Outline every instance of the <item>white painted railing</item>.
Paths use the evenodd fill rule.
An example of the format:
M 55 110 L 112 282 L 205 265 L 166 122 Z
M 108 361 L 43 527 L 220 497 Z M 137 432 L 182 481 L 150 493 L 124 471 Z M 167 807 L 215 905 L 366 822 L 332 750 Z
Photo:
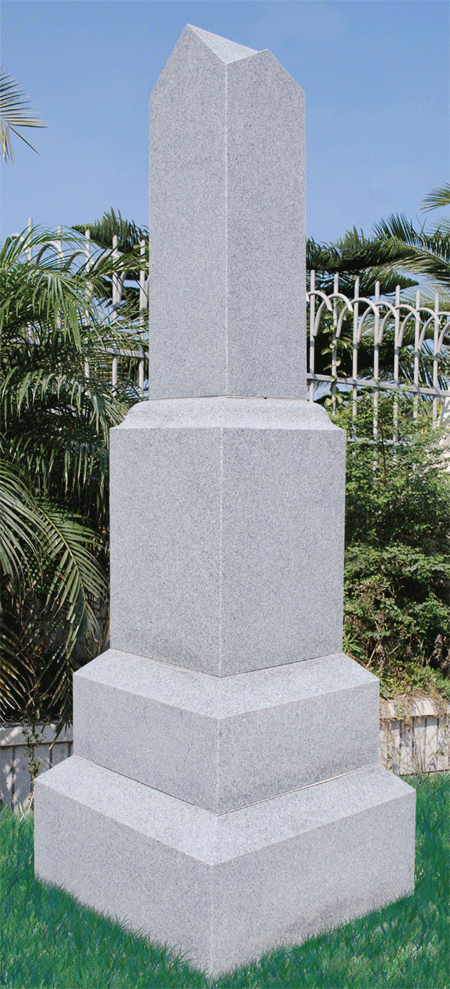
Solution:
M 331 386 L 333 405 L 339 388 L 352 392 L 353 419 L 357 414 L 357 395 L 366 389 L 373 389 L 374 425 L 374 439 L 377 435 L 378 396 L 381 391 L 414 396 L 414 418 L 418 417 L 419 397 L 433 399 L 433 419 L 437 422 L 440 405 L 445 418 L 450 417 L 450 390 L 448 380 L 445 387 L 441 388 L 444 343 L 446 335 L 450 334 L 450 312 L 441 306 L 439 295 L 435 295 L 433 309 L 425 304 L 417 290 L 414 306 L 402 299 L 400 285 L 396 289 L 394 302 L 380 297 L 380 283 L 376 282 L 375 295 L 371 298 L 360 296 L 359 278 L 355 279 L 353 297 L 349 298 L 339 290 L 339 275 L 335 274 L 333 293 L 327 294 L 316 288 L 316 271 L 310 271 L 310 288 L 306 294 L 308 337 L 308 397 L 312 402 L 327 385 Z M 331 314 L 332 326 L 331 359 L 331 374 L 315 373 L 317 363 L 316 342 L 327 313 Z M 352 376 L 339 375 L 339 344 L 346 315 L 351 315 L 353 328 L 352 341 Z M 368 333 L 373 341 L 373 376 L 362 378 L 358 376 L 359 356 L 358 347 Z M 394 329 L 394 349 L 392 373 L 388 380 L 380 376 L 380 355 L 384 337 L 390 329 Z M 146 318 L 149 282 L 148 273 L 143 267 L 139 274 L 139 332 L 145 345 Z M 125 276 L 114 275 L 112 289 L 113 321 L 117 319 L 121 305 Z M 413 361 L 412 381 L 402 380 L 400 375 L 401 351 L 408 345 Z M 420 358 L 426 349 L 432 362 L 432 386 L 420 384 Z M 114 350 L 112 354 L 112 386 L 116 387 L 119 377 L 118 362 L 121 356 L 136 357 L 136 351 Z M 144 393 L 144 372 L 145 356 L 143 348 L 138 359 L 138 385 L 140 393 Z M 90 230 L 86 229 L 83 253 L 88 262 L 91 255 Z M 405 345 L 404 337 L 414 325 L 414 344 Z M 396 441 L 397 409 L 394 400 L 393 427 L 393 440 Z M 112 246 L 114 256 L 118 256 L 118 238 L 114 236 Z M 144 257 L 146 243 L 144 239 L 140 243 L 140 254 Z M 62 242 L 56 239 L 53 243 L 57 250 L 62 251 Z M 28 229 L 32 228 L 32 217 L 28 221 Z
M 413 702 L 408 711 L 401 712 L 393 702 L 380 701 L 379 762 L 397 775 L 410 775 L 421 773 L 450 772 L 450 701 L 439 708 L 427 699 Z M 31 778 L 26 738 L 19 724 L 0 727 L 0 803 L 8 804 L 16 812 L 27 809 L 30 800 Z M 70 756 L 73 750 L 73 726 L 66 728 L 52 748 L 55 729 L 53 725 L 46 728 L 39 744 L 35 746 L 34 757 L 36 764 L 42 763 L 39 773 L 46 771 Z
M 450 394 L 449 381 L 443 389 L 439 382 L 445 337 L 450 336 L 450 311 L 440 307 L 439 293 L 435 293 L 433 309 L 421 301 L 421 292 L 417 289 L 414 306 L 402 299 L 400 286 L 396 287 L 395 302 L 380 298 L 380 283 L 376 282 L 374 298 L 360 296 L 359 277 L 355 279 L 352 299 L 339 292 L 339 275 L 334 275 L 334 291 L 329 295 L 315 288 L 316 272 L 310 271 L 310 290 L 307 294 L 309 342 L 308 398 L 313 401 L 319 384 L 330 383 L 334 394 L 338 385 L 352 392 L 354 421 L 357 414 L 357 393 L 364 389 L 374 389 L 374 438 L 377 434 L 378 395 L 380 391 L 400 393 L 414 396 L 413 415 L 417 419 L 419 397 L 433 399 L 433 420 L 437 422 L 439 405 L 442 405 L 444 416 L 450 414 Z M 332 314 L 331 374 L 315 374 L 316 342 L 323 319 L 327 312 Z M 352 376 L 339 376 L 338 348 L 346 315 L 352 317 Z M 373 341 L 373 378 L 359 378 L 358 373 L 358 347 L 367 332 Z M 394 330 L 394 345 L 392 377 L 380 377 L 380 349 L 388 330 Z M 400 380 L 400 356 L 406 332 L 412 341 L 411 324 L 414 328 L 414 344 L 407 345 L 413 361 L 412 381 Z M 420 384 L 420 358 L 426 351 L 432 363 L 432 387 Z M 396 442 L 397 410 L 394 401 L 393 438 Z

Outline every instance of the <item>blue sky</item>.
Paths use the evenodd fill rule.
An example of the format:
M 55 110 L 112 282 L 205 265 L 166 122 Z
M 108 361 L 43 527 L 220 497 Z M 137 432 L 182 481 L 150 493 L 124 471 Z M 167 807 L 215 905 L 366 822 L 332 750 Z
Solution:
M 15 165 L 2 163 L 1 239 L 24 228 L 30 214 L 35 223 L 53 227 L 92 222 L 112 207 L 139 225 L 148 224 L 148 95 L 187 22 L 258 50 L 268 47 L 306 93 L 307 175 L 307 233 L 317 241 L 333 241 L 354 225 L 369 234 L 374 223 L 394 212 L 404 212 L 410 219 L 425 218 L 419 209 L 423 196 L 449 178 L 449 4 L 443 0 L 358 0 L 351 2 L 284 0 L 257 2 L 216 2 L 163 0 L 2 0 L 1 65 L 18 80 L 49 125 L 47 129 L 27 132 L 42 153 L 39 157 L 17 138 L 14 142 Z

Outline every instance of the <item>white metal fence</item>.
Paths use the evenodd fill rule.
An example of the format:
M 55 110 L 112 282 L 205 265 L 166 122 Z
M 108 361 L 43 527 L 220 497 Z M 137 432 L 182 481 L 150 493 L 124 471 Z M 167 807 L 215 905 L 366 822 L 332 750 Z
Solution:
M 339 276 L 335 274 L 333 293 L 326 294 L 315 286 L 316 272 L 310 271 L 310 290 L 307 294 L 309 346 L 308 398 L 313 401 L 317 393 L 317 386 L 325 382 L 331 386 L 331 392 L 334 397 L 339 386 L 352 393 L 352 415 L 356 422 L 358 392 L 364 389 L 373 389 L 374 422 L 373 427 L 375 439 L 377 435 L 378 398 L 380 391 L 394 393 L 393 426 L 393 440 L 397 439 L 398 393 L 413 396 L 413 418 L 417 419 L 420 396 L 433 402 L 433 421 L 437 422 L 440 407 L 444 418 L 450 412 L 450 394 L 449 383 L 444 374 L 445 338 L 450 336 L 450 311 L 440 307 L 439 293 L 435 294 L 433 308 L 421 302 L 421 290 L 417 290 L 414 305 L 402 299 L 400 285 L 396 287 L 395 302 L 380 297 L 380 283 L 376 282 L 374 298 L 359 296 L 359 277 L 355 278 L 353 295 L 350 299 L 339 291 Z M 331 374 L 316 374 L 316 344 L 326 313 L 331 313 Z M 350 317 L 352 326 L 351 341 L 352 373 L 345 376 L 339 375 L 339 345 L 346 316 Z M 358 349 L 365 335 L 373 347 L 372 376 L 358 377 L 359 358 Z M 393 356 L 392 373 L 380 372 L 380 358 L 383 344 L 391 330 Z M 421 381 L 421 360 L 426 354 L 431 370 L 432 383 L 428 386 Z M 400 376 L 400 360 L 402 348 L 407 354 L 412 373 L 408 379 Z M 412 339 L 411 325 L 415 331 Z
M 450 417 L 450 384 L 444 368 L 445 353 L 450 339 L 450 311 L 441 305 L 440 297 L 436 293 L 433 308 L 424 303 L 418 290 L 413 304 L 402 299 L 400 285 L 396 288 L 395 301 L 380 296 L 380 282 L 376 283 L 374 297 L 360 296 L 360 280 L 356 277 L 352 298 L 339 291 L 339 276 L 335 274 L 333 292 L 328 294 L 316 286 L 316 271 L 310 271 L 310 289 L 306 294 L 308 338 L 308 399 L 314 401 L 326 390 L 330 392 L 334 408 L 338 392 L 351 392 L 353 420 L 356 424 L 358 394 L 368 390 L 373 391 L 373 435 L 377 438 L 379 392 L 394 393 L 393 414 L 393 441 L 397 439 L 398 395 L 413 396 L 413 417 L 417 418 L 420 398 L 433 402 L 433 422 L 438 422 L 439 414 L 446 418 Z M 143 266 L 139 273 L 139 335 L 145 339 L 148 304 L 148 274 Z M 112 295 L 113 321 L 118 320 L 126 276 L 114 274 L 112 278 Z M 321 341 L 325 327 L 330 341 L 330 373 L 317 372 Z M 373 348 L 372 375 L 359 376 L 361 344 L 370 342 Z M 112 386 L 116 388 L 119 378 L 119 357 L 136 357 L 136 351 L 112 350 Z M 343 337 L 351 351 L 352 374 L 339 374 Z M 145 387 L 145 356 L 143 347 L 138 358 L 138 388 L 142 395 Z M 392 370 L 388 372 L 383 359 L 383 348 L 390 333 L 393 349 Z M 426 354 L 430 366 L 430 384 L 424 384 L 421 363 Z M 84 255 L 87 261 L 91 256 L 90 230 L 85 231 Z M 411 372 L 406 379 L 399 371 L 406 354 Z M 118 238 L 114 236 L 112 244 L 113 255 L 118 257 Z M 140 255 L 145 257 L 146 243 L 144 239 L 140 243 Z M 348 336 L 348 320 L 352 323 L 351 341 Z M 57 240 L 54 247 L 62 252 L 62 243 Z M 28 228 L 32 228 L 32 219 L 28 217 Z

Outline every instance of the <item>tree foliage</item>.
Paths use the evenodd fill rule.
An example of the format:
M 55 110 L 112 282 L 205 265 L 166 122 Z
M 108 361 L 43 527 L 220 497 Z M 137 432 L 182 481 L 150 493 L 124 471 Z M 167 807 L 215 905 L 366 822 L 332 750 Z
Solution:
M 104 278 L 122 274 L 121 262 L 105 250 L 86 260 L 82 245 L 72 236 L 34 229 L 7 240 L 0 251 L 0 324 L 1 330 L 0 385 L 2 472 L 2 552 L 1 556 L 2 660 L 0 669 L 1 717 L 44 709 L 59 719 L 58 730 L 71 719 L 72 671 L 103 648 L 108 617 L 102 608 L 108 596 L 109 519 L 108 515 L 109 429 L 121 422 L 131 404 L 137 400 L 132 359 L 125 361 L 120 387 L 111 387 L 111 349 L 123 347 L 140 352 L 132 324 L 113 322 L 106 309 L 95 302 Z
M 140 351 L 138 278 L 142 267 L 148 271 L 148 232 L 111 211 L 89 226 L 94 253 L 88 258 L 83 240 L 75 232 L 62 235 L 34 229 L 7 240 L 0 252 L 0 323 L 2 338 L 0 391 L 2 468 L 2 548 L 0 552 L 3 656 L 0 668 L 1 717 L 57 717 L 59 730 L 72 719 L 72 672 L 101 650 L 106 638 L 109 555 L 109 429 L 121 421 L 137 398 L 136 377 Z M 388 686 L 399 673 L 427 676 L 433 668 L 443 691 L 448 673 L 448 643 L 444 618 L 448 578 L 448 472 L 442 469 L 443 451 L 425 419 L 415 427 L 408 398 L 400 399 L 399 446 L 389 444 L 393 400 L 380 398 L 377 443 L 373 445 L 371 396 L 360 399 L 357 416 L 359 443 L 348 443 L 345 588 L 345 639 L 347 651 L 376 671 Z M 316 268 L 316 285 L 329 294 L 338 271 L 341 290 L 351 297 L 355 274 L 360 275 L 360 292 L 372 297 L 379 279 L 382 293 L 391 294 L 396 283 L 406 291 L 416 283 L 401 272 L 408 257 L 418 264 L 438 246 L 444 261 L 448 235 L 442 222 L 421 241 L 405 224 L 389 220 L 371 241 L 353 230 L 334 246 L 308 244 L 308 269 Z M 359 348 L 359 375 L 372 376 L 373 341 L 370 327 Z M 350 374 L 351 318 L 344 321 L 339 353 L 340 373 Z M 388 330 L 380 354 L 380 376 L 392 374 L 393 339 Z M 324 323 L 319 348 L 323 369 L 329 368 L 332 322 Z M 112 350 L 126 348 L 132 355 L 121 360 L 119 386 L 111 388 Z M 352 416 L 344 395 L 336 421 L 350 430 Z M 425 201 L 429 209 L 442 205 L 445 190 L 435 190 Z M 122 282 L 122 303 L 113 311 L 113 281 Z M 411 381 L 411 366 L 404 347 L 400 374 Z M 424 354 L 420 371 L 422 383 L 430 381 L 431 369 Z M 112 236 L 118 236 L 117 250 L 111 251 Z M 73 229 L 84 233 L 85 225 Z
M 92 223 L 73 225 L 72 229 L 83 235 L 88 228 L 91 241 L 101 248 L 106 249 L 111 249 L 114 237 L 118 237 L 116 251 L 121 255 L 121 303 L 119 312 L 122 318 L 135 319 L 139 317 L 139 287 L 140 269 L 148 269 L 149 247 L 149 233 L 147 227 L 138 227 L 134 222 L 123 219 L 120 212 L 111 208 L 100 220 L 96 220 Z M 112 277 L 105 276 L 97 287 L 98 301 L 107 301 L 112 304 L 113 292 Z M 144 241 L 144 247 L 143 252 L 140 248 Z
M 351 295 L 355 277 L 359 275 L 361 295 L 374 296 L 375 282 L 380 281 L 380 294 L 388 296 L 394 292 L 397 284 L 403 289 L 417 285 L 419 277 L 426 277 L 444 293 L 448 292 L 450 273 L 450 220 L 444 219 L 427 231 L 424 224 L 419 231 L 403 214 L 395 214 L 376 224 L 371 237 L 365 237 L 362 231 L 358 232 L 355 227 L 333 244 L 317 244 L 312 240 L 307 241 L 307 270 L 316 269 L 316 284 L 327 293 L 333 291 L 333 276 L 337 273 L 340 277 L 341 291 Z M 441 188 L 433 190 L 424 198 L 421 208 L 427 211 L 448 206 L 450 202 L 450 186 L 447 182 Z
M 450 568 L 448 553 L 449 533 L 450 467 L 444 429 L 432 428 L 427 406 L 423 402 L 418 420 L 414 424 L 411 400 L 398 398 L 398 445 L 391 442 L 393 406 L 393 397 L 380 398 L 378 413 L 378 439 L 373 441 L 373 396 L 360 398 L 357 419 L 358 442 L 347 443 L 345 591 L 344 643 L 348 652 L 380 676 L 385 690 L 411 683 L 424 687 L 432 681 L 442 693 L 450 696 L 449 670 L 448 607 Z M 346 404 L 332 417 L 338 425 L 352 432 L 351 408 Z

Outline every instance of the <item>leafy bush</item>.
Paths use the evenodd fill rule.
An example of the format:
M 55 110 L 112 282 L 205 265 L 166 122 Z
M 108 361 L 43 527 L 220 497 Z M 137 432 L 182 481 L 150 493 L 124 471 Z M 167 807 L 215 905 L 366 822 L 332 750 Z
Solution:
M 450 485 L 449 464 L 442 441 L 444 430 L 431 426 L 430 405 L 423 403 L 415 423 L 411 399 L 400 396 L 398 400 L 398 444 L 392 444 L 393 396 L 379 396 L 378 435 L 373 439 L 373 396 L 367 394 L 359 400 L 356 423 L 357 441 L 347 444 L 345 591 L 344 610 L 344 646 L 351 655 L 380 676 L 382 692 L 434 685 L 442 694 L 450 697 L 448 619 L 448 597 L 450 574 L 448 551 L 449 526 L 448 517 Z M 344 403 L 332 419 L 352 436 L 353 429 L 351 404 Z

